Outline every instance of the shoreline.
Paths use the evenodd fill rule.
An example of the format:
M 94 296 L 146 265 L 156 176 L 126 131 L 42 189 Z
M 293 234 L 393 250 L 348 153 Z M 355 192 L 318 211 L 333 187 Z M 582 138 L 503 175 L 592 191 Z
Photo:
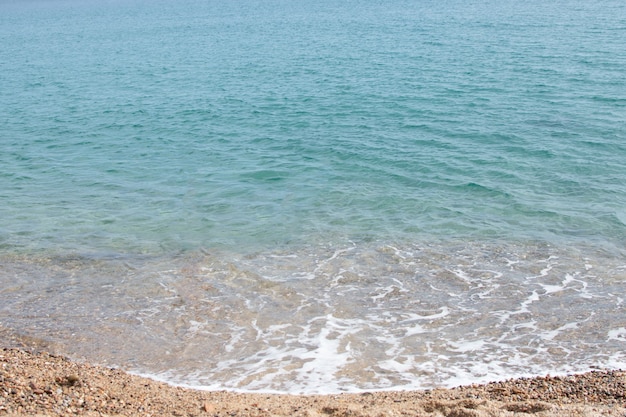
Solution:
M 35 415 L 40 416 L 65 415 L 99 416 L 225 416 L 259 417 L 264 416 L 345 417 L 424 416 L 474 417 L 493 416 L 624 416 L 626 412 L 626 370 L 600 370 L 571 376 L 523 378 L 485 384 L 419 391 L 381 391 L 352 394 L 307 395 L 240 393 L 224 391 L 203 391 L 169 385 L 165 383 L 129 374 L 121 370 L 71 361 L 66 357 L 30 349 L 6 348 L 0 350 L 0 415 L 17 416 Z

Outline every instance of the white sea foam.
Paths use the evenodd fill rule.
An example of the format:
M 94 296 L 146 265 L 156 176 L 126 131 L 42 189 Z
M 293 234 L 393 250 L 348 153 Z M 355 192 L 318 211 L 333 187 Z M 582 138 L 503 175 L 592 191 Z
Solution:
M 608 340 L 626 341 L 626 328 L 622 327 L 621 328 L 610 330 L 608 333 Z

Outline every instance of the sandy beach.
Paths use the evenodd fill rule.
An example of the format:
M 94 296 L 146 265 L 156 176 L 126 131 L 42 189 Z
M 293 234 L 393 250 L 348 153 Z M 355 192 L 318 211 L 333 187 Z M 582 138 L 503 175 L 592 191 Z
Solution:
M 228 392 L 208 392 L 176 387 L 126 373 L 121 370 L 74 362 L 62 356 L 25 349 L 5 348 L 0 353 L 0 415 L 17 416 L 33 415 L 40 416 L 62 415 L 103 416 L 251 416 L 300 416 L 313 417 L 326 416 L 349 417 L 420 416 L 474 417 L 485 416 L 626 416 L 626 371 L 596 371 L 580 375 L 553 377 L 549 376 L 446 389 L 405 392 L 371 392 L 352 394 L 299 396 L 291 395 L 247 394 Z

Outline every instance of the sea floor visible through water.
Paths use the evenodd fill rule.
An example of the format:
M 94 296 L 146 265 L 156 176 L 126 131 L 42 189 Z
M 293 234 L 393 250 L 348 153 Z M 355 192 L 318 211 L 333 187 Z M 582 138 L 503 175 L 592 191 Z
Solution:
M 611 251 L 571 246 L 559 247 L 543 243 L 460 243 L 453 244 L 349 244 L 342 247 L 321 246 L 240 254 L 208 249 L 180 253 L 175 256 L 103 256 L 71 254 L 37 257 L 31 255 L 3 257 L 0 325 L 26 336 L 43 339 L 54 351 L 94 363 L 114 366 L 176 384 L 211 389 L 272 392 L 312 393 L 445 387 L 525 376 L 582 372 L 597 368 L 626 369 L 624 305 L 626 263 Z

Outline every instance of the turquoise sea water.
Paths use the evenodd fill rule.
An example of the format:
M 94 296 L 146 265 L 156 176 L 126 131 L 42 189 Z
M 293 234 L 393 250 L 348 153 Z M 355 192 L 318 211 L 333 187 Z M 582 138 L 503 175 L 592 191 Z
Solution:
M 177 383 L 216 388 L 301 392 L 430 387 L 524 375 L 585 370 L 591 367 L 626 367 L 626 316 L 623 296 L 626 283 L 626 5 L 622 1 L 399 1 L 154 1 L 0 1 L 0 327 L 54 344 L 63 354 L 121 366 Z

